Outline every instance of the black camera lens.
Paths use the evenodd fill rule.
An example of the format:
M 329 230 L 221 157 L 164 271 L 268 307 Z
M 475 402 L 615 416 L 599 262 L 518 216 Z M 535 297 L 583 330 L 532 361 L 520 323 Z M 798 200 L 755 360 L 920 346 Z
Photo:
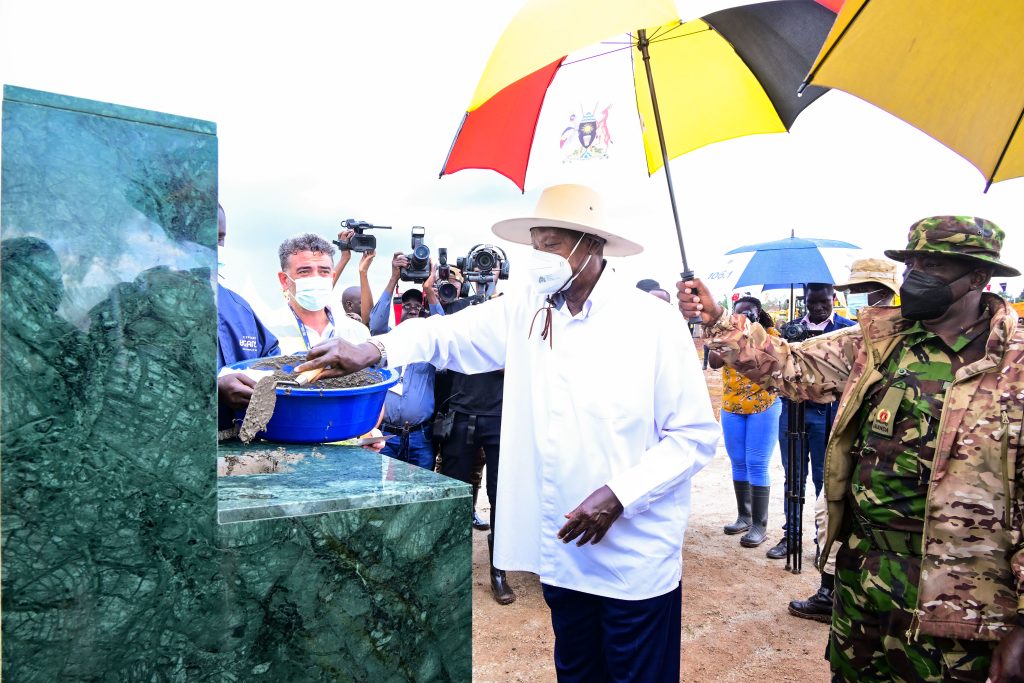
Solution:
M 455 301 L 458 297 L 458 288 L 450 282 L 442 282 L 437 286 L 438 296 L 442 304 L 446 304 Z
M 495 267 L 496 261 L 494 254 L 488 251 L 483 251 L 476 254 L 475 265 L 482 270 L 490 270 Z
M 424 264 L 428 262 L 430 254 L 429 247 L 421 244 L 414 248 L 411 255 L 411 260 L 419 264 Z M 416 267 L 423 267 L 419 265 Z

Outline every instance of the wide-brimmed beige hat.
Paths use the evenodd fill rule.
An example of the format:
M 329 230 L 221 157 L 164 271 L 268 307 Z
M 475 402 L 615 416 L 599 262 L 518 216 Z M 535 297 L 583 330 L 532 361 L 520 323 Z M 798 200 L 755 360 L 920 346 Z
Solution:
M 896 264 L 889 260 L 876 258 L 867 258 L 853 261 L 850 268 L 850 277 L 847 282 L 833 285 L 835 289 L 842 290 L 858 284 L 867 283 L 876 283 L 884 286 L 898 295 L 900 287 Z
M 542 192 L 532 216 L 504 220 L 495 224 L 492 229 L 497 236 L 514 243 L 532 245 L 530 229 L 537 227 L 553 227 L 582 232 L 605 239 L 604 255 L 618 257 L 639 254 L 644 250 L 642 246 L 622 237 L 611 230 L 601 196 L 592 188 L 576 184 L 563 184 L 549 187 Z

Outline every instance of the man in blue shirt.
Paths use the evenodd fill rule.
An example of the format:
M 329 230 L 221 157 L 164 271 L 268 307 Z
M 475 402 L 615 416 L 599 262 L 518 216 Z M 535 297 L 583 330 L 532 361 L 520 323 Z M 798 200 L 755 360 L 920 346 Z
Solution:
M 279 355 L 280 351 L 277 338 L 262 323 L 246 300 L 236 293 L 218 283 L 217 290 L 218 325 L 218 373 L 224 367 L 243 360 Z M 234 412 L 247 409 L 256 382 L 242 373 L 230 373 L 218 377 L 218 422 L 220 430 L 231 427 Z M 224 247 L 226 233 L 226 216 L 223 208 L 218 204 L 218 245 Z
M 815 490 L 815 496 L 819 495 L 823 486 L 825 449 L 835 413 L 836 403 L 820 403 L 805 402 L 806 441 L 803 456 L 804 481 L 800 482 L 801 495 L 806 483 L 806 474 L 809 468 Z M 834 313 L 833 308 L 834 287 L 830 284 L 807 283 L 805 287 L 805 316 L 799 320 L 810 332 L 824 334 L 847 327 L 854 326 L 854 322 Z M 785 490 L 789 491 L 788 443 L 788 414 L 790 403 L 789 399 L 783 399 L 779 425 L 779 440 L 782 461 L 787 481 Z M 766 552 L 766 556 L 771 559 L 784 559 L 787 554 L 787 537 L 785 533 L 781 540 Z M 783 526 L 784 530 L 792 528 L 787 519 Z
M 421 362 L 394 369 L 400 373 L 400 380 L 387 393 L 381 430 L 386 435 L 395 435 L 400 438 L 388 441 L 380 453 L 428 469 L 433 469 L 434 459 L 431 437 L 434 408 L 434 389 L 435 367 Z M 396 252 L 392 262 L 392 275 L 384 292 L 370 313 L 370 334 L 379 335 L 390 331 L 389 321 L 391 306 L 391 295 L 399 282 L 401 269 L 409 264 L 403 252 Z M 435 276 L 432 262 L 430 275 L 422 290 L 410 289 L 403 293 L 401 323 L 408 319 L 420 317 L 425 301 L 433 315 L 445 315 L 432 286 Z

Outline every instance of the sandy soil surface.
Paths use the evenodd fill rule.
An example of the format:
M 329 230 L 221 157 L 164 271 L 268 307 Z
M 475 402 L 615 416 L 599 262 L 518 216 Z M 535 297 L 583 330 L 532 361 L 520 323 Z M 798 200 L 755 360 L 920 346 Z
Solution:
M 728 458 L 722 446 L 712 461 L 693 481 L 691 514 L 684 547 L 682 642 L 682 680 L 687 681 L 759 681 L 772 682 L 829 680 L 828 666 L 823 657 L 829 627 L 824 624 L 792 617 L 787 610 L 788 600 L 806 598 L 817 589 L 819 576 L 813 566 L 813 506 L 805 506 L 804 535 L 804 570 L 799 576 L 784 570 L 785 560 L 767 560 L 764 552 L 781 537 L 783 471 L 777 452 L 773 459 L 771 475 L 773 483 L 769 541 L 757 549 L 741 548 L 737 536 L 724 536 L 722 526 L 735 520 L 735 505 Z M 519 599 L 507 607 L 493 602 L 489 587 L 486 532 L 474 531 L 473 572 L 473 679 L 479 682 L 546 682 L 555 680 L 552 656 L 553 638 L 548 610 L 544 602 L 536 575 L 510 571 L 509 579 Z M 720 397 L 719 373 L 708 371 L 706 376 L 715 403 Z M 483 512 L 488 506 L 483 495 L 478 506 Z

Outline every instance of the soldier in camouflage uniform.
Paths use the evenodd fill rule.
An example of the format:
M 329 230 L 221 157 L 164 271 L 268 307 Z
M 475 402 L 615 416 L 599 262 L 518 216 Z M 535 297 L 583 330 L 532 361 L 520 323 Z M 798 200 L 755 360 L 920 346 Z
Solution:
M 837 585 L 830 640 L 830 654 L 834 681 L 1024 681 L 1024 455 L 1019 452 L 1024 417 L 1024 325 L 1005 300 L 983 291 L 991 275 L 1016 276 L 1020 272 L 998 260 L 1004 232 L 987 220 L 960 216 L 926 218 L 911 227 L 907 249 L 885 252 L 888 257 L 906 264 L 900 307 L 880 307 L 861 311 L 860 326 L 792 345 L 766 334 L 760 326 L 721 310 L 701 282 L 679 283 L 681 311 L 688 315 L 701 315 L 710 330 L 709 344 L 729 364 L 762 386 L 772 386 L 795 400 L 821 401 L 841 397 L 824 464 L 830 529 L 822 558 L 836 539 L 847 541 L 837 558 Z

